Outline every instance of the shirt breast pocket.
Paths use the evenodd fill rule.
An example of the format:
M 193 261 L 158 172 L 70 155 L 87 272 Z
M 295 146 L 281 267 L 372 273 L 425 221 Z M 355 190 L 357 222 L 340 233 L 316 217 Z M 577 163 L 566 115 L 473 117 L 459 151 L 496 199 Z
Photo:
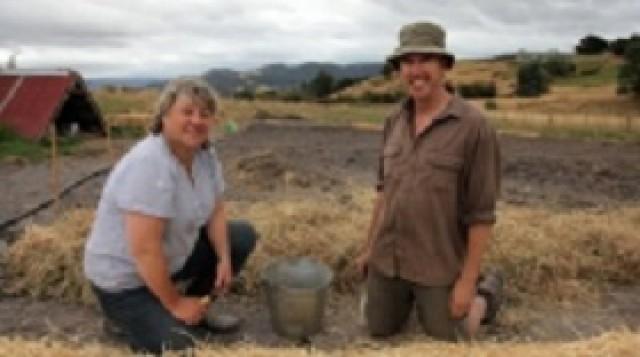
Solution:
M 382 153 L 383 158 L 384 178 L 386 180 L 392 177 L 399 177 L 401 173 L 401 159 L 402 147 L 398 145 L 389 145 L 384 148 Z
M 463 165 L 463 160 L 456 156 L 441 154 L 434 154 L 432 153 L 425 156 L 425 167 L 429 172 L 429 186 L 438 191 L 453 191 L 457 186 L 459 175 Z

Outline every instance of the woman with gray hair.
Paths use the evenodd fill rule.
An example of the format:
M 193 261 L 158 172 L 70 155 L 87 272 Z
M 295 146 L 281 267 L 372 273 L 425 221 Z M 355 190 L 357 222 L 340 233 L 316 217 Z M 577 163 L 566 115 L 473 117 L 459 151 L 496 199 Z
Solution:
M 157 103 L 151 134 L 135 145 L 114 167 L 104 187 L 91 233 L 85 248 L 84 267 L 86 276 L 91 282 L 107 321 L 119 330 L 135 350 L 159 353 L 168 349 L 183 349 L 193 346 L 193 336 L 201 336 L 215 326 L 207 325 L 205 317 L 212 297 L 227 292 L 234 274 L 238 272 L 254 248 L 256 237 L 254 229 L 246 222 L 227 222 L 223 198 L 224 186 L 221 167 L 214 150 L 210 147 L 208 139 L 218 105 L 214 92 L 203 80 L 194 78 L 179 78 L 167 84 Z

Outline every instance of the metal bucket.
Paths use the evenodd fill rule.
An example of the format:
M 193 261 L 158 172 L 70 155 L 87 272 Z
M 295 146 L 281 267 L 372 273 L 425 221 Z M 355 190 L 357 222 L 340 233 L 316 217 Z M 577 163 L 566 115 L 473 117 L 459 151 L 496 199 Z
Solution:
M 270 315 L 271 323 L 276 333 L 282 336 L 298 340 L 305 340 L 322 329 L 323 318 L 329 286 L 333 277 L 332 271 L 327 266 L 309 258 L 303 257 L 301 258 L 286 258 L 271 263 L 262 274 L 262 279 L 266 292 L 267 303 Z

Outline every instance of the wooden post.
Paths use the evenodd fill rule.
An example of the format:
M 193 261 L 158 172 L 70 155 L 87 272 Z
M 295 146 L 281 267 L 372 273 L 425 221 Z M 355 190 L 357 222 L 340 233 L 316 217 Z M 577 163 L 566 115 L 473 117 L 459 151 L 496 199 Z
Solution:
M 114 162 L 114 153 L 111 135 L 111 127 L 110 120 L 108 119 L 105 124 L 106 124 L 106 131 L 107 147 L 107 151 L 109 162 L 112 163 Z
M 626 131 L 628 132 L 632 132 L 632 124 L 631 115 L 629 114 L 628 113 L 625 117 L 626 127 Z
M 590 128 L 589 127 L 588 113 L 585 112 L 584 117 L 584 127 L 587 129 L 592 129 Z
M 55 123 L 51 123 L 49 127 L 49 136 L 51 144 L 50 173 L 50 192 L 52 196 L 53 200 L 53 207 L 55 213 L 58 209 L 59 197 L 60 192 L 59 173 L 58 150 L 57 133 Z

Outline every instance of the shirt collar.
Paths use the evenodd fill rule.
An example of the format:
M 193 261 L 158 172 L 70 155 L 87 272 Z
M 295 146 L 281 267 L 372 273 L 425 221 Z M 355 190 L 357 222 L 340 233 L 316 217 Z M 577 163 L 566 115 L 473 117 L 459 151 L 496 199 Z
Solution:
M 463 117 L 463 113 L 464 109 L 463 100 L 458 94 L 454 94 L 450 99 L 443 111 L 434 118 L 434 122 L 438 121 L 442 121 L 454 118 L 458 119 Z M 403 100 L 402 104 L 402 110 L 404 115 L 407 120 L 411 120 L 413 118 L 414 108 L 414 99 L 409 97 Z

